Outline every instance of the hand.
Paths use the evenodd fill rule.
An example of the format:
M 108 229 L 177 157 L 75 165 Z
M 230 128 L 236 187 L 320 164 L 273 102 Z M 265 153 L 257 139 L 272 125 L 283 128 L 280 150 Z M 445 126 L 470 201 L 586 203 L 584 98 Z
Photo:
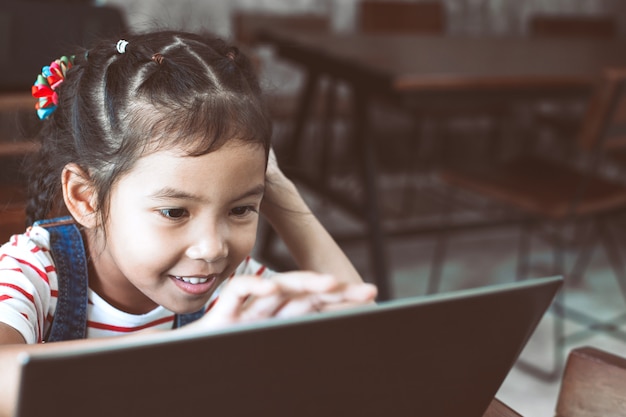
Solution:
M 268 161 L 266 171 L 266 177 L 267 181 L 271 184 L 278 182 L 286 178 L 282 171 L 280 170 L 276 156 L 275 152 L 274 152 L 273 148 L 270 148 L 268 157 Z
M 293 205 L 297 211 L 309 211 L 305 205 L 292 181 L 283 173 L 278 164 L 274 149 L 270 148 L 268 158 L 268 162 L 266 170 L 266 184 L 265 193 L 261 207 L 262 210 L 266 215 L 268 211 L 273 212 L 278 208 L 280 212 L 278 215 L 282 216 L 285 211 L 279 209 L 292 208 Z
M 247 323 L 273 317 L 292 317 L 314 312 L 327 311 L 373 303 L 376 295 L 376 287 L 371 284 L 361 283 L 344 283 L 331 276 L 309 272 L 299 271 L 275 275 L 270 279 L 253 276 L 236 276 L 221 291 L 218 300 L 210 311 L 201 319 L 189 326 L 201 326 L 205 329 L 215 329 L 238 323 Z

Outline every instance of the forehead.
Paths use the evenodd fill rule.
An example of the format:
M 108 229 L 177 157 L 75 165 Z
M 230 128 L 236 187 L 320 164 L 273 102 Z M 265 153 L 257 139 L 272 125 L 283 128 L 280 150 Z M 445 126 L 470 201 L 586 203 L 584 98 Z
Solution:
M 146 154 L 138 159 L 133 168 L 119 181 L 146 190 L 153 190 L 160 187 L 170 187 L 187 190 L 197 193 L 214 192 L 219 189 L 238 189 L 249 186 L 252 182 L 256 185 L 264 183 L 266 159 L 264 146 L 257 144 L 251 144 L 234 141 L 226 144 L 214 151 L 202 155 L 194 156 L 182 149 L 161 149 Z

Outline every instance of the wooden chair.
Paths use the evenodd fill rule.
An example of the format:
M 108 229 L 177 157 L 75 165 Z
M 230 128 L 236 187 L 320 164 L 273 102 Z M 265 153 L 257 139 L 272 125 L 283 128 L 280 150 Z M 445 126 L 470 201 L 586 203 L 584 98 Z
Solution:
M 557 400 L 555 417 L 617 417 L 626 415 L 626 358 L 592 347 L 587 346 L 575 349 L 570 352 L 561 382 L 560 390 Z M 495 398 L 483 417 L 520 417 L 518 413 Z
M 570 39 L 589 39 L 612 40 L 618 37 L 618 27 L 616 19 L 612 15 L 554 14 L 548 14 L 540 13 L 529 16 L 527 26 L 528 36 L 535 38 Z M 557 140 L 570 136 L 578 126 L 581 115 L 582 107 L 579 99 L 563 103 L 557 103 L 549 101 L 538 103 L 533 112 L 532 119 L 534 124 L 542 131 L 552 135 Z
M 422 1 L 418 2 L 410 1 L 361 0 L 358 4 L 357 14 L 358 30 L 364 33 L 408 33 L 441 34 L 445 33 L 447 24 L 447 18 L 445 6 L 442 1 Z
M 571 351 L 565 369 L 556 406 L 556 417 L 590 417 L 594 416 L 615 417 L 626 415 L 626 358 L 592 347 L 582 347 Z
M 605 150 L 615 145 L 612 134 L 619 131 L 621 120 L 614 117 L 626 91 L 626 69 L 607 69 L 588 105 L 587 111 L 578 135 L 577 147 L 579 154 L 577 161 L 564 161 L 540 155 L 530 154 L 520 155 L 490 166 L 463 168 L 457 166 L 443 169 L 439 172 L 441 180 L 453 190 L 463 190 L 483 197 L 518 213 L 522 225 L 519 252 L 518 279 L 524 279 L 529 275 L 530 245 L 533 231 L 540 230 L 552 245 L 554 252 L 553 274 L 566 276 L 566 282 L 581 277 L 595 247 L 602 243 L 624 296 L 626 298 L 626 272 L 612 228 L 607 225 L 612 218 L 626 209 L 626 186 L 622 183 L 608 179 L 599 172 Z M 562 318 L 572 318 L 587 327 L 586 331 L 605 331 L 609 335 L 615 332 L 622 334 L 617 323 L 606 323 L 598 322 L 586 312 L 577 311 L 564 307 L 562 291 L 552 309 L 556 314 L 555 325 L 556 337 L 555 358 L 556 368 L 551 372 L 535 372 L 547 378 L 552 378 L 558 375 L 561 360 L 561 351 L 565 343 Z M 568 273 L 563 260 L 567 246 L 579 253 L 572 271 Z M 446 237 L 442 235 L 439 243 L 444 246 Z

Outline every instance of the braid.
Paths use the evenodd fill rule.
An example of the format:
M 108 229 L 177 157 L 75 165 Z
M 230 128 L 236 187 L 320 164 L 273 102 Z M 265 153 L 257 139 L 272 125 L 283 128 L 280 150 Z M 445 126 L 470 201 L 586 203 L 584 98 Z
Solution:
M 66 147 L 56 138 L 55 131 L 47 122 L 40 134 L 41 145 L 38 152 L 31 156 L 25 162 L 25 167 L 29 177 L 28 196 L 26 211 L 26 220 L 27 226 L 32 225 L 36 220 L 43 219 L 54 213 L 62 212 L 64 207 L 61 189 L 61 175 L 63 168 L 71 159 L 71 154 Z
M 41 150 L 40 152 L 29 160 L 29 172 L 33 173 L 33 170 L 41 170 L 47 173 L 44 175 L 29 175 L 30 179 L 28 191 L 28 198 L 26 208 L 26 220 L 27 226 L 32 225 L 36 220 L 45 218 L 52 208 L 53 194 L 52 190 L 57 186 L 58 178 L 55 173 L 45 168 L 46 160 Z

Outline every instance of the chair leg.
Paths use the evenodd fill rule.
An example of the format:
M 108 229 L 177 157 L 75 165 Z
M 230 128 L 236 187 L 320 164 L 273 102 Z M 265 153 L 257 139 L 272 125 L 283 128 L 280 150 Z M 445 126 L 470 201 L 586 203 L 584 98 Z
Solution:
M 360 175 L 363 181 L 363 194 L 362 205 L 364 209 L 363 215 L 366 222 L 373 278 L 378 288 L 378 300 L 383 301 L 391 299 L 393 295 L 392 283 L 392 273 L 388 266 L 388 258 L 385 232 L 383 226 L 382 206 L 378 192 L 377 162 L 374 137 L 367 124 L 369 107 L 368 96 L 362 90 L 357 88 L 354 92 L 352 97 L 354 113 L 354 122 L 352 128 L 352 143 L 354 147 L 361 141 L 357 154 L 359 161 L 359 166 Z
M 401 205 L 405 213 L 408 213 L 415 209 L 417 202 L 417 192 L 413 187 L 412 178 L 415 178 L 416 174 L 415 167 L 420 164 L 420 150 L 422 142 L 422 133 L 421 128 L 423 122 L 420 115 L 416 114 L 413 121 L 409 135 L 407 147 L 407 151 L 402 162 L 404 167 L 404 173 L 403 177 L 405 193 L 403 193 Z
M 565 334 L 565 315 L 563 306 L 565 305 L 565 294 L 562 288 L 557 294 L 550 310 L 553 314 L 553 335 L 554 345 L 552 351 L 552 368 L 546 369 L 528 361 L 520 359 L 516 362 L 516 367 L 522 371 L 539 379 L 544 381 L 551 382 L 558 380 L 562 372 L 564 364 Z M 554 237 L 553 248 L 553 273 L 556 275 L 563 275 L 565 269 L 562 237 L 560 233 L 556 233 Z
M 530 243 L 534 224 L 529 220 L 524 221 L 520 229 L 520 235 L 518 251 L 518 260 L 516 274 L 516 281 L 527 279 L 529 275 L 530 265 Z
M 307 119 L 310 115 L 313 101 L 317 91 L 320 75 L 315 72 L 310 72 L 307 76 L 304 89 L 299 99 L 299 102 L 297 106 L 296 117 L 290 142 L 285 150 L 286 155 L 285 159 L 291 164 L 296 164 L 298 160 L 298 156 L 302 145 Z
M 599 231 L 597 221 L 595 218 L 588 226 L 583 238 L 577 240 L 582 244 L 580 254 L 576 257 L 576 261 L 572 270 L 569 276 L 569 281 L 571 285 L 575 286 L 579 285 L 582 280 L 584 273 L 588 266 L 596 247 L 598 241 Z
M 602 241 L 608 258 L 623 296 L 626 300 L 626 268 L 619 249 L 619 244 L 613 233 L 606 224 L 606 219 L 603 218 L 598 220 L 599 233 L 602 238 Z
M 563 291 L 560 290 L 550 310 L 554 318 L 553 325 L 553 335 L 554 345 L 552 349 L 552 367 L 547 369 L 523 359 L 518 359 L 515 365 L 517 369 L 542 381 L 551 382 L 559 380 L 564 366 L 565 343 L 564 328 L 564 320 L 562 317 L 562 313 L 559 309 L 563 302 Z
M 585 312 L 563 307 L 563 309 L 568 318 L 585 326 L 585 329 L 566 336 L 570 340 L 581 340 L 599 332 L 604 333 L 622 341 L 626 340 L 626 332 L 620 329 L 626 322 L 626 313 L 623 313 L 612 319 L 608 320 L 599 320 Z M 619 286 L 623 297 L 626 301 L 626 268 L 620 252 L 619 244 L 612 231 L 606 224 L 607 219 L 603 217 L 594 219 L 593 227 L 594 226 L 592 240 L 588 240 L 587 244 L 596 243 L 601 240 L 612 270 Z
M 567 307 L 565 303 L 565 289 L 561 289 L 557 295 L 550 310 L 554 313 L 554 368 L 550 371 L 540 370 L 534 365 L 519 360 L 520 369 L 545 380 L 552 380 L 560 374 L 564 363 L 566 342 L 576 340 L 581 340 L 599 332 L 605 333 L 620 340 L 626 340 L 626 333 L 619 328 L 626 322 L 626 313 L 621 314 L 617 317 L 608 321 L 600 321 L 582 311 Z M 624 299 L 626 300 L 626 265 L 623 260 L 620 251 L 619 243 L 606 223 L 608 219 L 602 218 L 595 218 L 587 231 L 585 238 L 581 240 L 581 252 L 574 265 L 572 274 L 567 276 L 567 282 L 573 276 L 580 279 L 585 268 L 588 264 L 596 244 L 601 240 Z M 555 242 L 554 261 L 554 267 L 555 273 L 563 273 L 565 269 L 562 242 L 559 235 Z M 565 319 L 584 325 L 586 329 L 565 336 Z
M 320 180 L 324 187 L 330 188 L 330 177 L 332 150 L 334 143 L 334 123 L 335 119 L 337 95 L 336 92 L 337 87 L 333 79 L 330 79 L 327 88 L 324 104 L 323 112 L 321 145 L 320 166 L 321 169 Z
M 435 246 L 428 284 L 426 292 L 428 294 L 433 294 L 439 291 L 443 265 L 446 256 L 447 242 L 448 238 L 446 230 L 441 230 Z
M 453 209 L 455 190 L 454 188 L 449 188 L 446 192 L 441 218 L 441 225 L 435 245 L 430 271 L 426 293 L 429 294 L 433 294 L 439 291 L 440 287 L 441 277 L 447 251 L 447 245 L 450 231 L 449 230 Z

